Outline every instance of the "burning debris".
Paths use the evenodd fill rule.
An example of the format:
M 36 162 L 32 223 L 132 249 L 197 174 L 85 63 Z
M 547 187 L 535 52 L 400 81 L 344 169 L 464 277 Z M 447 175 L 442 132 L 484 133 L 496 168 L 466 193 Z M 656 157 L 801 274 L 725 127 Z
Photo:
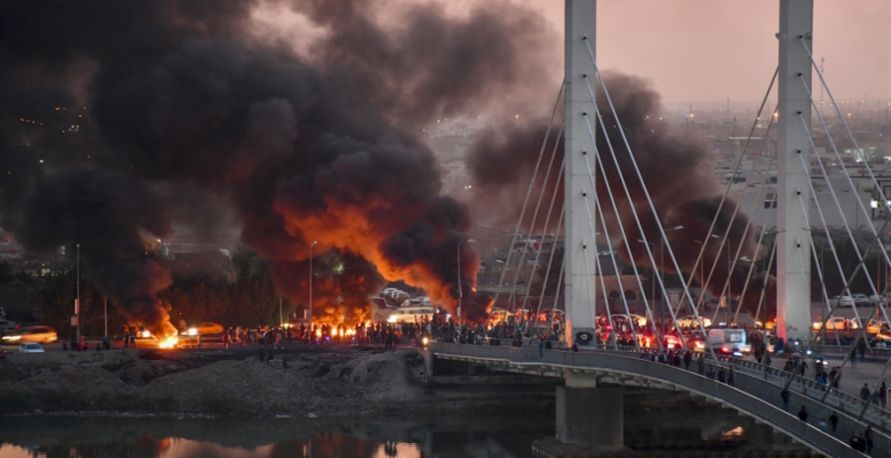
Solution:
M 435 117 L 493 107 L 496 95 L 507 93 L 530 104 L 538 81 L 546 79 L 541 61 L 547 41 L 537 16 L 523 9 L 488 2 L 462 17 L 450 17 L 438 5 L 409 5 L 397 13 L 399 28 L 385 28 L 364 3 L 347 1 L 309 1 L 284 4 L 326 33 L 309 43 L 309 52 L 299 56 L 289 44 L 263 35 L 250 27 L 254 8 L 283 5 L 269 2 L 163 1 L 140 0 L 129 2 L 10 1 L 0 4 L 0 57 L 5 64 L 1 78 L 0 207 L 4 224 L 34 253 L 80 243 L 84 275 L 158 336 L 176 335 L 157 293 L 171 284 L 169 270 L 143 243 L 145 236 L 162 238 L 170 232 L 170 214 L 193 215 L 207 228 L 209 216 L 229 212 L 169 191 L 193 187 L 218 197 L 237 214 L 244 241 L 272 265 L 276 288 L 301 301 L 311 253 L 338 257 L 345 275 L 319 278 L 317 301 L 326 315 L 361 316 L 362 300 L 384 280 L 402 280 L 423 290 L 442 305 L 453 306 L 458 291 L 456 244 L 465 240 L 470 218 L 464 206 L 441 193 L 440 173 L 433 153 L 411 133 Z M 83 106 L 76 131 L 19 123 L 18 118 L 39 119 L 42 108 Z M 483 301 L 470 294 L 478 266 L 478 256 L 467 245 L 461 247 L 461 279 L 468 316 L 480 316 Z

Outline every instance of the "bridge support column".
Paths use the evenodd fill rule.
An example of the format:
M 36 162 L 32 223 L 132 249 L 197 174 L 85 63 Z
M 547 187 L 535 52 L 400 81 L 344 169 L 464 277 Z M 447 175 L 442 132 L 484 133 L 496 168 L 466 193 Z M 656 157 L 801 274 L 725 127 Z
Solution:
M 596 123 L 596 108 L 587 89 L 583 74 L 594 80 L 594 66 L 588 53 L 587 43 L 596 51 L 596 0 L 565 0 L 565 91 L 564 95 L 565 117 L 565 194 L 564 280 L 565 336 L 567 345 L 589 345 L 594 342 L 595 304 L 597 295 L 595 277 L 597 244 L 593 227 L 597 225 L 594 211 L 587 209 L 586 195 L 594 196 L 596 190 L 592 188 L 584 153 L 589 152 L 596 154 L 586 125 L 585 112 Z
M 778 140 L 777 153 L 778 175 L 777 201 L 778 205 L 777 262 L 777 310 L 776 327 L 778 335 L 787 341 L 795 339 L 808 340 L 810 336 L 810 282 L 810 245 L 811 241 L 810 228 L 805 226 L 806 216 L 799 199 L 809 206 L 811 199 L 807 170 L 802 166 L 802 160 L 809 167 L 811 162 L 811 151 L 808 135 L 810 130 L 811 110 L 810 94 L 801 81 L 811 85 L 811 60 L 801 42 L 802 38 L 811 47 L 813 0 L 780 0 L 780 31 L 777 36 L 779 42 L 778 107 Z
M 556 439 L 563 443 L 582 447 L 591 450 L 622 449 L 624 442 L 623 400 L 621 387 L 580 387 L 564 386 L 557 387 L 556 406 Z

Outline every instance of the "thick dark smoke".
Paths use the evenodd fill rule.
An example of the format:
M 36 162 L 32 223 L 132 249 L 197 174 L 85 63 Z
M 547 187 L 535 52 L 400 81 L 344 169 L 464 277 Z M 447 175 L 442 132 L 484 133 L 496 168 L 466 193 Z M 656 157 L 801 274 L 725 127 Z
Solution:
M 721 192 L 712 174 L 709 151 L 703 140 L 673 128 L 660 118 L 660 100 L 658 94 L 641 79 L 610 71 L 604 78 L 634 156 L 664 227 L 683 225 L 683 231 L 669 232 L 669 239 L 682 270 L 698 278 L 700 269 L 692 270 L 701 246 L 696 241 L 705 240 L 712 220 L 717 211 Z M 468 161 L 478 193 L 475 200 L 479 206 L 497 205 L 506 208 L 519 208 L 538 156 L 547 123 L 536 122 L 531 125 L 520 125 L 496 135 L 485 135 L 472 150 Z M 631 206 L 637 211 L 648 240 L 660 240 L 657 226 L 633 167 L 619 129 L 603 94 L 598 93 L 598 108 L 604 117 L 605 131 L 596 125 L 597 149 L 608 179 L 605 183 L 598 174 L 598 194 L 605 204 L 604 211 L 612 226 L 610 234 L 618 234 L 618 226 L 608 200 L 607 185 L 611 189 L 618 202 L 619 216 L 630 241 L 642 238 L 633 218 Z M 742 239 L 748 219 L 741 211 L 732 222 L 727 245 L 719 252 L 717 240 L 710 240 L 705 255 L 706 277 L 712 263 L 717 263 L 709 288 L 715 294 L 720 294 L 728 274 L 727 253 L 735 254 L 739 243 L 743 243 L 742 255 L 751 257 L 755 249 L 750 235 Z M 723 236 L 737 202 L 729 199 L 722 208 L 714 232 Z M 736 265 L 731 283 L 732 294 L 741 294 L 747 268 Z M 631 194 L 631 205 L 625 195 L 607 143 L 607 136 L 616 151 L 616 157 Z M 632 243 L 634 262 L 647 267 L 650 263 L 643 244 Z M 748 291 L 759 291 L 764 279 L 754 279 Z M 673 271 L 670 259 L 666 256 L 660 270 Z M 545 195 L 563 190 L 553 188 L 555 180 L 550 179 Z M 758 299 L 747 297 L 745 303 L 754 307 Z M 591 123 L 597 122 L 592 113 Z
M 546 79 L 541 64 L 547 33 L 531 12 L 488 1 L 465 17 L 449 17 L 436 5 L 411 6 L 388 17 L 395 26 L 385 28 L 366 3 L 346 1 L 296 1 L 290 6 L 326 32 L 309 46 L 309 56 L 297 57 L 294 44 L 259 40 L 250 28 L 251 11 L 261 3 L 250 1 L 14 1 L 0 3 L 0 84 L 2 136 L 0 187 L 2 223 L 35 252 L 80 242 L 85 275 L 125 306 L 129 314 L 157 329 L 164 320 L 155 293 L 170 283 L 167 270 L 144 245 L 169 233 L 169 214 L 186 215 L 194 205 L 195 222 L 212 227 L 207 210 L 190 197 L 171 202 L 171 190 L 197 188 L 226 200 L 236 209 L 244 241 L 273 264 L 277 287 L 302 302 L 294 280 L 305 268 L 313 240 L 316 254 L 332 253 L 349 273 L 341 280 L 324 280 L 320 295 L 352 289 L 342 300 L 356 302 L 379 281 L 376 276 L 420 286 L 443 305 L 452 305 L 456 296 L 457 247 L 470 223 L 467 209 L 443 194 L 434 154 L 412 134 L 432 118 L 482 109 L 513 110 L 522 102 L 503 102 L 506 93 L 527 104 L 535 97 L 523 89 Z M 462 284 L 470 292 L 479 261 L 467 244 L 462 247 Z M 466 293 L 470 309 L 481 301 Z

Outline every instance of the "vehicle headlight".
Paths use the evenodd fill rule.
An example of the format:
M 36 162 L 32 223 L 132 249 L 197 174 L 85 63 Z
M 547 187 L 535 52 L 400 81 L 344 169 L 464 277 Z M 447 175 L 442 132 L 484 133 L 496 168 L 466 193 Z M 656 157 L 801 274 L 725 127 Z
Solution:
M 21 340 L 22 337 L 18 335 L 14 335 L 12 336 L 4 336 L 3 335 L 2 340 L 9 341 L 17 341 Z
M 197 336 L 198 334 L 198 329 L 195 327 L 190 327 L 187 332 L 189 336 Z
M 429 343 L 429 340 L 426 336 L 422 338 L 422 345 L 426 347 Z

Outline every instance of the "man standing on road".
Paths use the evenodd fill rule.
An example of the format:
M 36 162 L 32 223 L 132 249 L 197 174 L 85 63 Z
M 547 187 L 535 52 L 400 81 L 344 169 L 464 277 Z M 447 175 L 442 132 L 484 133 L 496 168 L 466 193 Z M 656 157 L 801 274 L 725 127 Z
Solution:
M 808 415 L 806 408 L 803 404 L 798 413 L 798 417 L 802 422 L 807 423 Z
M 783 409 L 786 411 L 790 410 L 789 409 L 789 405 L 790 393 L 787 388 L 786 390 L 785 387 L 781 393 L 781 397 L 783 405 Z
M 867 349 L 867 345 L 866 342 L 863 337 L 860 337 L 857 342 L 857 351 L 859 352 L 861 361 L 865 361 L 865 354 Z
M 838 424 L 839 418 L 835 412 L 834 412 L 829 416 L 828 421 L 832 433 L 836 433 Z
M 878 394 L 879 402 L 882 408 L 885 409 L 887 405 L 887 397 L 888 393 L 886 384 L 883 380 L 878 390 Z
M 692 359 L 692 353 L 688 350 L 686 350 L 683 356 L 683 363 L 686 370 L 689 370 Z
M 864 384 L 860 391 L 860 397 L 864 402 L 868 402 L 870 397 L 870 393 L 871 393 L 867 383 L 864 383 Z

